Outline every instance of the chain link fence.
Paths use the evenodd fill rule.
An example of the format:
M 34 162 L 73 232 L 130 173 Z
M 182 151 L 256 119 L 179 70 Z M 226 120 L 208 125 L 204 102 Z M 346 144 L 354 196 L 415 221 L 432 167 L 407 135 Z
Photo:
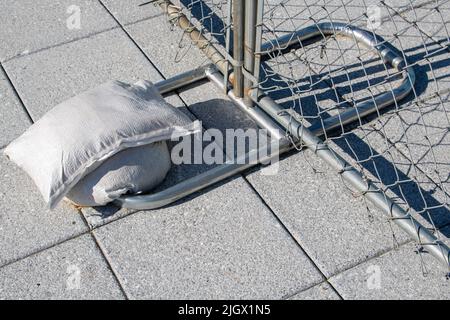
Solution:
M 404 216 L 397 216 L 392 209 L 385 209 L 386 218 L 390 223 L 400 219 L 418 220 L 436 239 L 430 245 L 417 229 L 417 253 L 425 252 L 450 236 L 443 231 L 450 223 L 450 33 L 450 1 L 375 0 L 263 0 L 254 17 L 256 44 L 253 49 L 255 69 L 242 71 L 251 85 L 243 89 L 263 92 L 279 105 L 291 121 L 300 124 L 296 132 L 306 129 L 321 139 L 323 146 L 352 166 L 371 187 L 361 191 L 346 179 L 346 169 L 336 171 L 344 178 L 342 187 L 356 196 L 375 202 L 368 193 L 377 192 L 390 199 L 403 210 Z M 237 27 L 233 24 L 233 10 L 231 1 L 207 0 L 181 0 L 170 3 L 178 12 L 169 16 L 169 22 L 181 26 L 184 31 L 179 41 L 177 62 L 189 61 L 189 50 L 194 46 L 200 47 L 224 73 L 224 77 L 235 86 L 236 66 L 242 67 L 242 61 L 234 54 Z M 301 138 L 292 140 L 296 148 L 312 147 Z M 305 155 L 303 159 L 315 170 L 315 159 Z M 379 215 L 367 204 L 367 216 Z M 155 1 L 167 11 L 168 0 Z M 182 14 L 190 24 L 180 25 L 179 20 Z M 286 135 L 291 136 L 291 125 L 286 125 Z M 448 264 L 448 256 L 442 259 Z

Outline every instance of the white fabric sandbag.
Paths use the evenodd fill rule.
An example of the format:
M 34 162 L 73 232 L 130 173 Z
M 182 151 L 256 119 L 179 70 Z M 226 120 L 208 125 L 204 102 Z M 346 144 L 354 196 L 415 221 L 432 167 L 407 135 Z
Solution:
M 176 131 L 178 136 L 192 133 L 190 129 L 199 128 L 188 117 L 172 106 L 165 102 L 152 83 L 148 81 L 141 81 L 133 86 L 119 81 L 111 81 L 72 98 L 56 106 L 35 123 L 21 136 L 10 144 L 5 150 L 5 154 L 14 162 L 27 172 L 34 181 L 47 203 L 52 208 L 63 198 L 78 181 L 101 165 L 105 160 L 124 149 L 145 145 L 160 141 L 169 140 Z
M 121 151 L 108 159 L 92 172 L 87 175 L 78 182 L 69 192 L 65 197 L 74 204 L 82 207 L 87 206 L 91 207 L 105 205 L 125 194 L 135 194 L 148 192 L 161 183 L 164 179 L 171 167 L 171 161 L 169 151 L 166 142 L 157 142 L 145 146 L 129 148 Z

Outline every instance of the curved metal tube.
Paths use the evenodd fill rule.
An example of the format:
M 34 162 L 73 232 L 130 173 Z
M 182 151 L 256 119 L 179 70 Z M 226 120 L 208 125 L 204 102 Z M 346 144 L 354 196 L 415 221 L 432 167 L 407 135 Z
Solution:
M 183 181 L 159 192 L 152 194 L 129 196 L 122 197 L 114 201 L 114 204 L 131 209 L 144 210 L 160 208 L 195 192 L 205 188 L 245 170 L 258 164 L 267 162 L 283 153 L 291 148 L 291 143 L 286 139 L 282 139 L 272 144 L 270 148 L 255 149 L 236 159 L 227 161 L 223 164 L 198 175 Z M 261 153 L 269 155 L 261 159 L 257 156 Z M 258 162 L 251 161 L 251 159 L 258 159 Z M 275 153 L 270 151 L 275 149 Z
M 400 72 L 404 72 L 403 80 L 399 86 L 392 90 L 376 96 L 334 116 L 328 118 L 318 123 L 312 124 L 309 130 L 316 135 L 321 135 L 328 131 L 351 123 L 356 120 L 380 110 L 406 97 L 411 91 L 415 83 L 416 79 L 415 73 L 412 67 L 408 67 L 403 57 L 384 43 L 386 42 L 374 34 L 359 28 L 342 23 L 337 23 L 325 22 L 305 28 L 263 44 L 261 48 L 261 55 L 266 56 L 276 53 L 280 53 L 302 42 L 319 37 L 338 35 L 353 39 L 371 49 L 376 50 L 385 63 L 389 64 Z

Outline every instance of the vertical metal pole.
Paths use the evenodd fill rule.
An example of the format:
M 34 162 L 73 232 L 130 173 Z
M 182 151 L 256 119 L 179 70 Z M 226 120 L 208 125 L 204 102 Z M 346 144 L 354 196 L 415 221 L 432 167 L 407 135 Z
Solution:
M 232 1 L 230 0 L 227 3 L 227 11 L 226 30 L 226 34 L 225 45 L 226 53 L 232 57 L 232 53 L 230 52 L 231 48 L 231 43 L 230 45 L 231 39 L 232 17 Z M 224 77 L 223 82 L 225 84 L 223 89 L 225 94 L 229 93 L 228 92 L 229 70 L 229 60 L 227 56 L 226 63 L 226 69 L 224 73 Z
M 236 97 L 241 98 L 244 96 L 244 81 L 242 69 L 244 62 L 244 30 L 245 8 L 245 0 L 233 0 L 232 4 L 233 8 L 233 48 L 234 70 L 232 79 L 230 79 L 234 89 L 234 93 Z
M 254 58 L 253 76 L 256 82 L 252 84 L 254 88 L 258 88 L 260 80 L 261 60 L 262 36 L 263 26 L 264 4 L 264 0 L 257 0 L 256 16 L 255 31 L 256 35 L 255 35 Z M 254 94 L 254 98 L 256 98 L 258 90 L 252 90 L 250 94 Z
M 254 71 L 255 53 L 256 27 L 257 14 L 258 4 L 258 0 L 245 0 L 245 27 L 244 44 L 245 44 L 244 51 L 244 67 L 246 71 L 253 75 Z M 248 96 L 248 94 L 253 84 L 253 81 L 244 75 L 244 100 L 247 105 L 250 106 L 253 104 L 251 100 Z

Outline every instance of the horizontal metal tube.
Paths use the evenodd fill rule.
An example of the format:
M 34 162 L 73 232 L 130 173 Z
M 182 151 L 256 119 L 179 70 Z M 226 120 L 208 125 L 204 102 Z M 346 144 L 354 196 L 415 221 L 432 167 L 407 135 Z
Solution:
M 402 208 L 391 200 L 386 194 L 379 190 L 372 184 L 367 182 L 356 169 L 349 164 L 341 157 L 330 149 L 326 144 L 313 133 L 302 125 L 302 124 L 285 113 L 281 107 L 269 97 L 265 95 L 260 95 L 255 101 L 265 111 L 276 120 L 297 139 L 306 147 L 310 149 L 318 156 L 330 165 L 334 169 L 341 174 L 342 178 L 352 186 L 386 214 L 409 235 L 440 261 L 444 266 L 449 267 L 450 249 L 445 244 L 441 242 Z
M 228 161 L 216 167 L 198 175 L 183 181 L 175 185 L 156 193 L 152 194 L 129 196 L 124 196 L 114 201 L 114 204 L 122 207 L 139 210 L 146 210 L 159 208 L 174 202 L 184 197 L 232 176 L 260 163 L 266 163 L 277 157 L 282 153 L 290 149 L 291 145 L 286 139 L 273 143 L 270 148 L 266 147 L 252 150 L 236 159 Z M 267 154 L 268 156 L 260 159 L 258 155 Z M 251 159 L 258 159 L 258 162 L 252 162 Z
M 210 69 L 214 67 L 211 65 L 207 65 L 202 67 L 185 72 L 177 75 L 168 79 L 157 82 L 155 85 L 161 95 L 167 94 L 176 90 L 187 86 L 191 84 L 204 79 L 207 78 L 206 70 Z
M 354 26 L 343 23 L 333 22 L 324 22 L 313 25 L 307 27 L 292 33 L 280 37 L 273 41 L 268 41 L 262 45 L 260 54 L 266 56 L 274 53 L 278 53 L 297 45 L 302 42 L 319 37 L 339 35 L 354 39 L 358 42 L 363 44 L 367 47 L 377 50 L 385 60 L 385 61 L 390 63 L 396 68 L 404 68 L 404 62 L 402 57 L 388 47 L 385 42 L 374 34 Z

